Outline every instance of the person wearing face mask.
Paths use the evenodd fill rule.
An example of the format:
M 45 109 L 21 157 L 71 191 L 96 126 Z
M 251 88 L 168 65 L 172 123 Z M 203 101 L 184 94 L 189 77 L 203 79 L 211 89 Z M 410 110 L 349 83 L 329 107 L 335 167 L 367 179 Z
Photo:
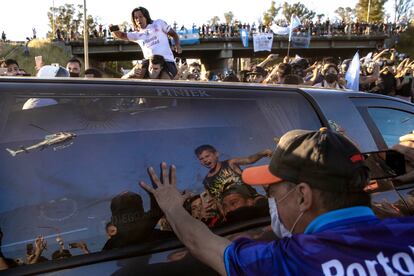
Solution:
M 322 82 L 317 83 L 312 86 L 317 87 L 322 87 L 336 89 L 344 89 L 344 87 L 339 83 L 339 79 L 338 74 L 339 76 L 339 71 L 336 65 L 334 64 L 325 64 L 323 69 L 322 70 L 322 74 L 323 78 Z
M 381 220 L 375 216 L 370 206 L 370 195 L 363 190 L 369 183 L 369 172 L 362 155 L 353 142 L 341 134 L 324 128 L 317 131 L 294 130 L 286 133 L 280 140 L 269 165 L 248 168 L 244 170 L 242 176 L 246 184 L 265 187 L 268 197 L 272 228 L 280 240 L 261 242 L 245 238 L 240 238 L 232 241 L 214 234 L 202 223 L 193 218 L 182 206 L 185 198 L 177 188 L 175 166 L 171 166 L 169 174 L 166 162 L 161 163 L 161 181 L 153 168 L 148 168 L 153 185 L 140 181 L 141 187 L 153 194 L 176 235 L 188 249 L 191 254 L 223 275 L 346 275 L 405 275 L 412 274 L 414 269 L 413 245 L 414 241 L 414 217 L 394 218 Z

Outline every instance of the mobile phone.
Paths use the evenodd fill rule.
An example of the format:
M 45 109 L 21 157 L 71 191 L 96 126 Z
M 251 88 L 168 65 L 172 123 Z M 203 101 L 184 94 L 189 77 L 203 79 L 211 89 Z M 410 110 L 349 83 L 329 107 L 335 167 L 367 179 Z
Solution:
M 42 56 L 35 56 L 35 66 L 40 69 L 43 65 L 43 60 Z
M 112 32 L 119 31 L 120 29 L 118 25 L 113 25 L 109 27 L 109 30 Z
M 6 75 L 8 70 L 7 68 L 0 68 L 0 76 Z

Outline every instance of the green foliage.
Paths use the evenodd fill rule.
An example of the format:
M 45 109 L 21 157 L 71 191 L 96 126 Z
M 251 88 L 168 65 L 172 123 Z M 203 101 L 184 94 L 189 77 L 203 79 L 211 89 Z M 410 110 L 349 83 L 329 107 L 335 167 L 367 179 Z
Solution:
M 234 16 L 233 12 L 231 11 L 224 13 L 224 16 L 226 24 L 231 24 L 233 20 Z
M 272 1 L 271 4 L 270 8 L 265 12 L 264 11 L 263 18 L 263 24 L 266 26 L 271 26 L 275 18 L 279 12 L 281 8 L 282 7 L 276 7 L 275 1 Z
M 414 26 L 413 24 L 408 27 L 407 31 L 401 34 L 400 39 L 397 50 L 400 52 L 408 54 L 412 59 L 414 56 Z
M 49 22 L 50 30 L 48 34 L 48 38 L 52 39 L 54 38 L 53 31 L 59 29 L 65 33 L 70 34 L 71 32 L 78 33 L 83 33 L 84 24 L 83 19 L 83 5 L 77 5 L 75 8 L 75 4 L 65 4 L 58 7 L 50 7 L 47 14 Z M 89 33 L 91 33 L 96 28 L 98 19 L 88 15 L 86 19 Z
M 303 4 L 299 2 L 295 3 L 292 5 L 286 2 L 284 2 L 282 8 L 282 12 L 284 16 L 285 16 L 287 20 L 290 20 L 292 15 L 294 14 L 298 16 L 302 22 L 306 19 L 312 20 L 315 16 L 316 14 L 315 12 L 310 10 Z
M 356 16 L 359 22 L 367 22 L 367 20 L 371 23 L 376 23 L 383 22 L 384 18 L 384 4 L 388 1 L 386 0 L 359 0 L 359 1 L 356 6 L 355 11 L 356 9 Z M 370 1 L 370 7 L 369 20 L 368 17 L 368 5 Z
M 352 20 L 355 14 L 356 10 L 349 7 L 340 7 L 336 9 L 335 12 L 343 22 L 348 23 L 352 22 Z
M 42 40 L 36 39 L 29 42 L 29 56 L 25 56 L 23 53 L 24 49 L 24 45 L 19 45 L 16 50 L 11 52 L 7 57 L 8 58 L 15 59 L 18 63 L 20 67 L 33 76 L 36 74 L 35 67 L 35 56 L 42 56 L 45 65 L 49 65 L 52 63 L 58 63 L 64 67 L 65 67 L 67 62 L 71 57 L 69 53 L 64 50 L 64 48 L 57 44 L 51 42 L 47 40 Z M 0 48 L 0 56 L 5 56 L 7 53 Z M 5 47 L 5 49 L 10 48 L 10 47 Z
M 403 18 L 408 19 L 412 18 L 414 15 L 414 9 L 413 11 L 414 5 L 414 1 L 412 0 L 395 0 L 395 19 L 397 22 L 401 19 Z

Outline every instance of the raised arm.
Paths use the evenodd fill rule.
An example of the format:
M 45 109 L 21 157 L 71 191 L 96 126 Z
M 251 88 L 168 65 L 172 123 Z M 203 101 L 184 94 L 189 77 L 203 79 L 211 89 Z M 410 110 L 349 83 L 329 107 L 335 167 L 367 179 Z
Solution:
M 172 37 L 174 41 L 174 45 L 175 51 L 179 54 L 183 53 L 182 52 L 182 51 L 179 38 L 178 34 L 171 28 L 168 33 L 168 35 Z
M 127 33 L 123 32 L 119 30 L 117 31 L 113 31 L 112 33 L 115 38 L 123 40 L 129 40 L 127 36 Z M 112 27 L 112 25 L 108 26 L 111 27 Z
M 271 157 L 273 152 L 269 149 L 266 149 L 246 157 L 233 158 L 229 160 L 229 163 L 232 165 L 247 165 L 252 164 L 265 157 Z
M 214 269 L 222 275 L 226 274 L 224 263 L 224 251 L 231 242 L 227 239 L 214 234 L 208 228 L 204 223 L 194 218 L 183 208 L 184 198 L 178 190 L 176 186 L 176 169 L 174 165 L 170 167 L 170 173 L 168 173 L 167 164 L 163 162 L 161 167 L 162 175 L 160 180 L 151 166 L 148 171 L 153 183 L 153 187 L 141 181 L 140 184 L 144 189 L 153 194 L 173 230 L 181 242 L 187 247 L 191 254 Z

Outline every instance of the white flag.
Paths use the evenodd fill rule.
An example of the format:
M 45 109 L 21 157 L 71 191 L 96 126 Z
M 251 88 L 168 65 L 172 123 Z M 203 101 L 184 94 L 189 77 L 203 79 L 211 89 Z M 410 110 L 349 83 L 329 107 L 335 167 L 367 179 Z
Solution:
M 347 82 L 346 88 L 355 91 L 359 91 L 359 87 L 360 67 L 360 62 L 359 53 L 357 52 L 354 56 L 347 71 L 345 75 L 345 78 Z
M 302 25 L 300 21 L 300 20 L 297 15 L 293 14 L 291 17 L 289 29 L 289 41 L 291 41 L 292 31 L 301 25 Z

